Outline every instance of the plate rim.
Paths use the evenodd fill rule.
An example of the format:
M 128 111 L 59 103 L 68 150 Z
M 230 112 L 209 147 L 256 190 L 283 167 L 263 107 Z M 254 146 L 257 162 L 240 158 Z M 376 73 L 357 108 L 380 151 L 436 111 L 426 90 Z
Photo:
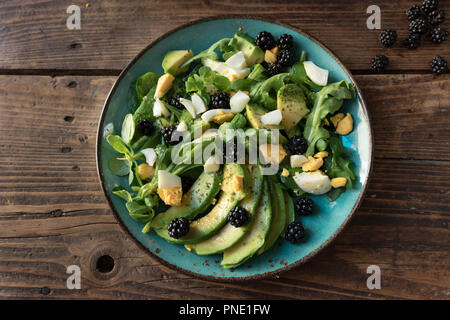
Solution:
M 277 276 L 301 265 L 305 263 L 315 256 L 336 239 L 336 238 L 348 224 L 360 207 L 366 192 L 368 184 L 371 178 L 374 158 L 374 143 L 373 134 L 370 117 L 367 109 L 367 105 L 364 99 L 361 91 L 352 73 L 346 67 L 334 52 L 323 43 L 313 36 L 301 29 L 275 19 L 271 20 L 257 15 L 246 15 L 226 14 L 224 15 L 216 15 L 198 19 L 182 24 L 166 32 L 151 42 L 135 56 L 130 61 L 120 73 L 110 90 L 103 105 L 98 124 L 97 130 L 96 153 L 96 161 L 97 175 L 101 185 L 102 189 L 115 218 L 121 227 L 140 248 L 163 265 L 175 271 L 180 272 L 198 279 L 229 283 L 232 282 L 242 282 L 252 280 L 258 280 Z M 184 269 L 165 260 L 152 252 L 138 240 L 135 237 L 123 222 L 112 201 L 106 187 L 101 160 L 101 146 L 103 138 L 103 127 L 105 115 L 114 94 L 119 84 L 132 66 L 150 49 L 160 41 L 174 33 L 187 27 L 197 24 L 220 19 L 243 19 L 260 21 L 280 25 L 304 36 L 318 45 L 330 55 L 340 66 L 348 76 L 355 88 L 363 113 L 367 120 L 369 133 L 369 164 L 366 178 L 361 184 L 361 191 L 349 214 L 334 233 L 324 242 L 318 247 L 307 255 L 295 262 L 276 270 L 243 277 L 217 277 L 194 272 Z

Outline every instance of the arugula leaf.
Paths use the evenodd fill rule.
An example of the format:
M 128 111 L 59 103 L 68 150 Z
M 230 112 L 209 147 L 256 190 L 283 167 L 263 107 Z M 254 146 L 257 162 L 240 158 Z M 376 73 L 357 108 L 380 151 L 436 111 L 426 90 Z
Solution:
M 247 78 L 253 80 L 258 81 L 262 81 L 267 79 L 267 77 L 265 74 L 266 69 L 260 64 L 256 64 L 250 73 Z
M 303 85 L 305 84 L 314 89 L 319 90 L 324 87 L 316 84 L 310 80 L 306 73 L 303 62 L 306 60 L 306 55 L 305 51 L 303 51 L 300 59 L 297 63 L 292 66 L 290 71 L 291 75 L 291 80 L 295 83 L 299 85 Z
M 287 73 L 282 73 L 271 77 L 264 81 L 257 83 L 250 91 L 250 96 L 253 102 L 261 104 L 270 110 L 275 110 L 277 103 L 276 96 L 276 92 L 283 86 L 286 79 L 291 74 Z
M 225 38 L 218 41 L 212 45 L 207 49 L 203 51 L 186 61 L 180 68 L 183 68 L 188 65 L 192 62 L 198 59 L 208 58 L 213 60 L 217 60 L 219 59 L 218 55 L 215 51 L 218 47 L 224 48 L 224 45 L 229 43 L 231 39 L 229 38 Z
M 313 107 L 307 118 L 303 134 L 309 145 L 305 156 L 313 155 L 315 151 L 315 145 L 319 139 L 327 140 L 330 136 L 330 132 L 323 127 L 322 120 L 329 114 L 334 113 L 340 109 L 343 103 L 343 99 L 351 99 L 353 96 L 353 90 L 352 85 L 344 81 L 340 81 L 326 86 L 316 94 Z
M 346 188 L 353 188 L 353 181 L 357 178 L 353 170 L 353 162 L 348 159 L 344 158 L 346 152 L 345 148 L 339 138 L 334 136 L 329 139 L 329 144 L 331 151 L 331 157 L 325 158 L 325 165 L 327 170 L 327 174 L 332 178 L 341 177 L 347 178 Z

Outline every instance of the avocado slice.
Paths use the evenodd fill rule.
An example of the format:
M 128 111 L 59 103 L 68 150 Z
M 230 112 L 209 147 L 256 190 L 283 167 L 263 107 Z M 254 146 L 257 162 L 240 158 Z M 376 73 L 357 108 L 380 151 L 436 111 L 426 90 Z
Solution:
M 179 239 L 175 239 L 169 236 L 167 228 L 155 229 L 156 233 L 161 237 L 170 242 L 181 244 L 194 243 L 202 241 L 215 233 L 226 223 L 229 211 L 235 207 L 239 201 L 246 197 L 246 188 L 248 177 L 245 167 L 239 164 L 232 163 L 225 165 L 224 169 L 222 186 L 221 188 L 222 192 L 219 199 L 213 209 L 208 214 L 197 220 L 193 221 L 190 225 L 190 229 L 187 235 Z
M 251 66 L 257 63 L 260 63 L 264 61 L 264 56 L 265 54 L 263 50 L 253 43 L 253 39 L 247 35 L 242 33 L 236 33 L 234 36 L 234 43 L 238 50 L 238 51 L 242 51 L 246 60 L 247 66 Z
M 270 228 L 272 218 L 271 197 L 269 190 L 267 179 L 264 179 L 262 195 L 256 211 L 254 220 L 249 230 L 242 239 L 233 246 L 224 252 L 223 259 L 221 263 L 224 268 L 235 268 L 253 256 L 264 244 L 265 239 Z
M 282 114 L 282 122 L 287 133 L 289 133 L 294 126 L 310 111 L 307 106 L 305 97 L 301 88 L 294 84 L 287 84 L 280 88 L 277 94 L 277 108 Z
M 285 227 L 283 231 L 282 235 L 284 238 L 284 235 L 288 225 L 295 220 L 295 215 L 293 199 L 287 194 L 284 195 L 285 200 L 286 218 L 286 222 Z
M 187 72 L 189 68 L 189 65 L 184 67 L 185 68 L 180 68 L 182 64 L 194 56 L 192 50 L 173 50 L 168 52 L 167 52 L 162 62 L 162 67 L 165 73 L 169 73 L 174 76 Z
M 183 197 L 181 206 L 175 207 L 171 207 L 166 211 L 159 214 L 152 220 L 151 227 L 155 229 L 167 228 L 173 219 L 183 217 L 189 220 L 193 219 L 210 205 L 213 199 L 220 190 L 221 174 L 216 172 L 212 173 L 207 173 L 203 172 L 197 179 L 190 189 Z
M 250 216 L 248 222 L 243 226 L 237 228 L 228 223 L 217 233 L 205 240 L 199 243 L 186 245 L 186 248 L 190 251 L 200 255 L 207 255 L 219 253 L 231 247 L 245 235 L 252 223 L 255 213 L 262 191 L 263 177 L 258 166 L 252 166 L 250 171 L 252 177 L 250 182 L 249 191 L 246 197 L 238 204 L 248 211 Z
M 272 182 L 270 182 L 270 193 L 274 196 L 276 200 L 272 201 L 272 205 L 273 219 L 263 247 L 259 249 L 258 253 L 259 255 L 271 248 L 284 230 L 286 221 L 284 193 L 282 188 L 280 184 Z
M 256 129 L 282 129 L 282 125 L 264 125 L 261 120 L 261 116 L 267 113 L 268 111 L 262 107 L 255 104 L 247 104 L 246 107 L 246 114 L 247 118 L 250 123 L 251 126 Z

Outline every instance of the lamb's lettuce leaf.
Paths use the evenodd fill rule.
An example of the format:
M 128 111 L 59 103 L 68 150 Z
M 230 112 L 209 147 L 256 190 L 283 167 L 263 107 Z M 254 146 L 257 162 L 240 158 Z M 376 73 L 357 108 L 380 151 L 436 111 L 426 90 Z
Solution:
M 195 74 L 187 79 L 186 84 L 186 92 L 190 93 L 192 92 L 196 92 L 203 96 L 207 95 L 211 90 L 212 87 L 220 91 L 225 92 L 230 91 L 230 82 L 228 78 L 220 75 L 206 66 L 201 66 L 198 71 L 198 75 Z
M 141 102 L 144 96 L 148 94 L 150 90 L 151 89 L 157 85 L 157 82 L 160 76 L 157 74 L 152 72 L 148 72 L 143 75 L 137 79 L 136 84 L 136 95 L 139 102 Z

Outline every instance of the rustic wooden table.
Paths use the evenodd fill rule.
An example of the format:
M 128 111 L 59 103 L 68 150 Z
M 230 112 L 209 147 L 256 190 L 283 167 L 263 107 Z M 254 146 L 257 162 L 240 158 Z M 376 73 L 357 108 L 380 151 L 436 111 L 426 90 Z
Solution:
M 366 28 L 366 8 L 374 1 L 245 1 L 111 1 L 82 1 L 7 0 L 0 3 L 0 298 L 17 298 L 208 299 L 213 298 L 256 299 L 321 299 L 450 298 L 449 218 L 450 213 L 450 74 L 435 76 L 429 72 L 429 62 L 437 53 L 450 59 L 450 39 L 438 46 L 426 40 L 419 49 L 408 51 L 398 43 L 391 49 L 384 49 L 378 41 L 378 31 Z M 251 14 L 293 25 L 317 37 L 332 49 L 354 73 L 368 104 L 375 140 L 375 159 L 372 178 L 362 207 L 336 241 L 308 263 L 275 278 L 245 283 L 218 283 L 201 280 L 167 269 L 140 249 L 119 227 L 102 193 L 96 172 L 95 145 L 97 125 L 104 100 L 116 77 L 129 60 L 150 42 L 173 28 L 196 19 L 223 14 Z M 401 39 L 407 35 L 407 21 L 403 12 L 410 5 L 420 1 L 379 1 L 383 28 L 396 28 Z M 81 290 L 66 289 L 66 267 L 79 264 L 82 271 Z M 382 272 L 381 290 L 370 290 L 366 288 L 367 266 L 377 264 Z M 81 6 L 81 30 L 66 29 L 67 7 L 73 3 Z M 392 62 L 382 75 L 370 72 L 370 59 L 376 54 L 387 54 Z M 113 259 L 114 265 L 112 272 L 100 272 L 97 267 L 99 257 L 107 255 Z M 450 17 L 450 1 L 441 1 L 441 7 Z M 108 260 L 99 269 L 108 269 Z M 444 25 L 450 27 L 449 18 Z

